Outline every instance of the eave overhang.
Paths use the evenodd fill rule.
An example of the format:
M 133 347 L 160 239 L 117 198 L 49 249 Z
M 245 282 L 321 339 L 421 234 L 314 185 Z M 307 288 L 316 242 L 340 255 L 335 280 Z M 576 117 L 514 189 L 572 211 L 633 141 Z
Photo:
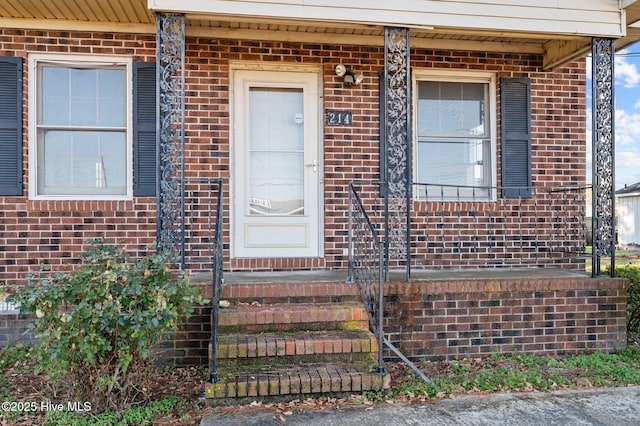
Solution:
M 551 2 L 495 0 L 491 2 L 476 0 L 443 1 L 429 0 L 404 0 L 392 3 L 373 0 L 231 0 L 84 0 L 4 0 L 0 5 L 0 28 L 72 30 L 129 33 L 155 33 L 155 12 L 186 14 L 187 36 L 218 38 L 366 45 L 382 46 L 383 42 L 383 29 L 385 25 L 411 27 L 412 47 L 421 48 L 543 54 L 543 68 L 548 69 L 560 66 L 589 52 L 592 37 L 616 39 L 616 49 L 622 49 L 640 39 L 640 4 L 635 0 L 582 0 L 578 9 L 575 1 L 561 0 Z

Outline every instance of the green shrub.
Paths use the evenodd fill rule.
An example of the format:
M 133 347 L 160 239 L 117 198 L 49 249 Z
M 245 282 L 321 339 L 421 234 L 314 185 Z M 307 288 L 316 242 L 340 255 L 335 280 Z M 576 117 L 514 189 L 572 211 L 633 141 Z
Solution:
M 11 343 L 4 347 L 5 348 L 0 348 L 0 374 L 3 373 L 6 368 L 12 365 L 19 363 L 23 363 L 31 358 L 33 348 L 29 345 L 18 343 Z
M 170 332 L 177 329 L 182 319 L 190 314 L 194 303 L 202 303 L 198 290 L 189 285 L 183 274 L 178 275 L 169 269 L 166 256 L 156 255 L 135 259 L 128 255 L 121 247 L 98 240 L 82 255 L 83 265 L 74 274 L 42 272 L 29 278 L 27 285 L 13 299 L 19 303 L 22 311 L 35 314 L 34 324 L 40 345 L 38 349 L 39 366 L 52 380 L 63 379 L 71 382 L 75 398 L 92 403 L 92 411 L 102 411 L 108 408 L 120 413 L 130 405 L 146 399 L 146 382 L 151 372 L 150 349 Z
M 633 334 L 640 333 L 640 266 L 631 264 L 627 265 L 617 266 L 615 269 L 615 276 L 629 279 L 630 282 L 627 294 L 627 328 L 628 332 Z

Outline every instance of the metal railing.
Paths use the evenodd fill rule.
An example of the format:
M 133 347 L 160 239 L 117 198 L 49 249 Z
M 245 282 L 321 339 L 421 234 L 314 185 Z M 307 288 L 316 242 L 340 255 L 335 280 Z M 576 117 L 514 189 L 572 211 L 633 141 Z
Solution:
M 221 178 L 194 178 L 185 180 L 185 198 L 184 202 L 185 214 L 185 228 L 183 236 L 184 241 L 183 268 L 193 271 L 204 270 L 208 271 L 211 267 L 211 262 L 215 253 L 217 230 L 217 224 L 222 222 L 222 216 L 218 217 L 218 211 L 222 209 L 222 197 L 223 183 Z
M 384 341 L 383 326 L 383 305 L 384 289 L 383 284 L 384 250 L 376 230 L 372 224 L 352 183 L 350 181 L 348 202 L 349 212 L 348 216 L 349 226 L 348 238 L 349 260 L 348 264 L 349 270 L 349 281 L 356 283 L 367 312 L 370 325 L 378 341 L 378 374 L 386 374 L 382 350 Z
M 416 183 L 414 187 L 415 210 L 412 217 L 411 243 L 407 248 L 411 254 L 411 266 L 426 268 L 549 266 L 571 269 L 578 269 L 583 266 L 586 255 L 587 229 L 585 218 L 585 201 L 587 186 L 541 186 L 514 188 L 498 187 L 462 186 Z
M 224 284 L 223 271 L 223 231 L 222 200 L 223 194 L 222 179 L 218 179 L 217 182 L 218 191 L 216 209 L 216 224 L 214 234 L 214 246 L 212 282 L 213 287 L 212 306 L 212 322 L 211 353 L 210 382 L 214 383 L 219 380 L 217 373 L 217 334 L 220 303 L 220 297 L 221 289 Z
M 379 238 L 375 227 L 371 221 L 352 182 L 349 185 L 348 210 L 348 265 L 349 275 L 348 282 L 356 284 L 367 312 L 371 328 L 376 337 L 378 345 L 378 364 L 377 373 L 381 375 L 386 374 L 384 363 L 383 350 L 384 346 L 388 347 L 420 377 L 437 390 L 433 382 L 388 340 L 384 336 L 383 326 L 384 320 L 384 276 L 385 272 L 384 247 Z
M 423 269 L 501 268 L 510 267 L 550 267 L 584 271 L 587 254 L 587 240 L 590 233 L 586 216 L 586 193 L 590 186 L 540 186 L 526 187 L 460 186 L 414 182 L 409 212 L 387 208 L 385 198 L 379 196 L 374 189 L 380 182 L 370 181 L 357 183 L 363 187 L 362 201 L 370 213 L 369 218 L 375 229 L 386 230 L 382 243 L 385 247 L 385 280 L 389 280 L 389 269 L 406 269 L 406 280 L 410 281 L 412 268 Z M 405 200 L 400 197 L 393 204 L 404 205 Z
M 186 199 L 185 208 L 187 212 L 186 216 L 185 249 L 185 264 L 192 269 L 207 269 L 211 265 L 212 275 L 212 299 L 211 304 L 212 312 L 211 337 L 210 382 L 215 383 L 219 381 L 217 370 L 217 348 L 219 308 L 221 288 L 224 284 L 223 271 L 223 182 L 221 178 L 215 179 L 201 179 L 187 180 L 185 185 Z

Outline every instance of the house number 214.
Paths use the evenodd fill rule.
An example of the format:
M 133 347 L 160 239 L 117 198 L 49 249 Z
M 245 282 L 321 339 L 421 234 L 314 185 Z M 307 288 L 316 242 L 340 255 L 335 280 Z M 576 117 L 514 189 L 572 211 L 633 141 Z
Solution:
M 332 126 L 352 126 L 352 112 L 343 110 L 326 110 L 326 124 Z

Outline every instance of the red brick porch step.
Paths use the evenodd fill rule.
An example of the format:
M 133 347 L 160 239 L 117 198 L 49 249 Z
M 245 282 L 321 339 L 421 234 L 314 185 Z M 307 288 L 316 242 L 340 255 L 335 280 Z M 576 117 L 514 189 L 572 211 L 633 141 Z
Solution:
M 260 362 L 261 358 L 268 357 L 269 363 L 278 362 L 276 358 L 282 358 L 282 361 L 297 363 L 339 360 L 343 362 L 366 361 L 374 360 L 377 349 L 377 343 L 375 338 L 370 332 L 361 330 L 349 330 L 345 331 L 324 331 L 248 334 L 238 334 L 224 335 L 220 337 L 217 346 L 218 366 L 222 368 L 229 367 L 235 364 L 254 364 Z
M 250 304 L 238 304 L 228 309 L 220 309 L 219 328 L 222 332 L 232 332 L 240 328 L 251 331 L 302 330 L 368 330 L 368 319 L 366 311 L 361 303 L 353 302 L 343 302 L 341 303 L 286 303 L 268 304 L 255 306 Z
M 259 369 L 251 371 L 243 371 L 218 383 L 206 385 L 206 397 L 220 402 L 227 398 L 233 398 L 236 402 L 238 398 L 282 397 L 289 399 L 316 394 L 337 394 L 345 392 L 358 392 L 377 389 L 385 389 L 389 387 L 388 375 L 382 376 L 369 372 L 365 366 L 329 364 L 311 365 L 303 367 L 295 367 L 266 371 Z
M 380 376 L 369 371 L 376 366 L 378 344 L 369 329 L 368 316 L 354 285 L 335 282 L 317 282 L 312 275 L 302 276 L 311 280 L 294 282 L 290 274 L 247 276 L 244 283 L 241 276 L 231 276 L 222 291 L 222 298 L 230 302 L 231 307 L 220 309 L 218 319 L 217 374 L 220 379 L 218 383 L 205 385 L 208 404 L 217 405 L 247 400 L 291 400 L 315 394 L 359 392 L 388 387 L 388 376 Z M 274 282 L 274 278 L 286 280 L 280 283 Z

